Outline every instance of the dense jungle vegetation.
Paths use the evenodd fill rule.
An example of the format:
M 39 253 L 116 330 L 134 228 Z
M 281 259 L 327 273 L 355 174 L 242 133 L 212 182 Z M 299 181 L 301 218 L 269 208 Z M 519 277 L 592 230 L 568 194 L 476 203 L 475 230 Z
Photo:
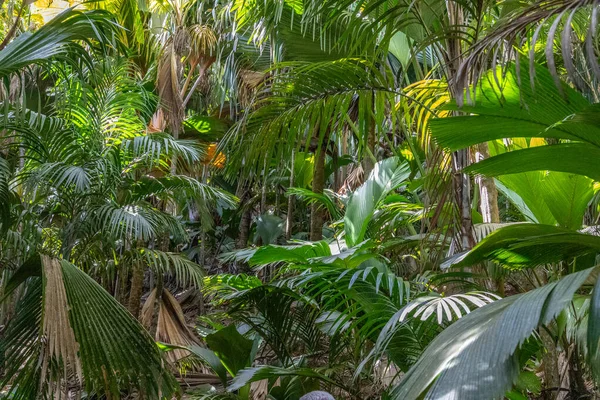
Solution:
M 385 400 L 600 399 L 600 102 L 600 2 L 594 0 L 246 0 L 0 0 L 0 399 L 86 399 Z

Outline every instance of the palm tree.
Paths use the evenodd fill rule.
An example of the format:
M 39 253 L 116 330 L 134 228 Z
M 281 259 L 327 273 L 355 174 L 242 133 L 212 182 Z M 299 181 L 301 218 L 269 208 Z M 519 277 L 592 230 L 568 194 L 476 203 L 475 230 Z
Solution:
M 161 209 L 164 201 L 193 202 L 204 208 L 218 199 L 233 204 L 233 199 L 191 178 L 170 174 L 169 165 L 174 155 L 181 166 L 199 161 L 203 150 L 195 142 L 176 140 L 165 134 L 146 134 L 146 125 L 158 100 L 132 79 L 134 66 L 123 59 L 110 58 L 102 62 L 93 61 L 76 42 L 89 36 L 108 48 L 112 23 L 101 10 L 83 13 L 69 10 L 29 37 L 20 36 L 0 53 L 0 60 L 7 74 L 33 62 L 44 62 L 56 84 L 53 91 L 54 102 L 48 107 L 33 112 L 25 104 L 4 102 L 13 110 L 2 119 L 2 192 L 3 200 L 2 227 L 5 286 L 5 299 L 13 297 L 16 318 L 9 322 L 2 340 L 7 364 L 2 386 L 11 385 L 15 398 L 30 398 L 40 391 L 51 397 L 61 396 L 73 390 L 115 396 L 122 390 L 133 389 L 152 398 L 167 396 L 177 391 L 178 387 L 150 335 L 105 289 L 120 291 L 114 283 L 131 273 L 130 310 L 136 317 L 139 309 L 144 270 L 148 265 L 161 279 L 164 273 L 173 274 L 178 285 L 200 285 L 204 270 L 181 255 L 168 252 L 171 240 L 175 245 L 187 242 L 188 236 L 181 222 Z M 44 55 L 57 57 L 52 65 Z M 77 70 L 81 61 L 88 68 Z
M 578 346 L 595 378 L 597 367 L 597 340 L 595 330 L 597 283 L 594 259 L 586 261 L 585 255 L 595 255 L 598 250 L 597 236 L 579 231 L 592 194 L 592 180 L 598 179 L 594 161 L 588 158 L 597 146 L 595 128 L 589 122 L 594 108 L 585 97 L 560 81 L 558 88 L 553 74 L 540 66 L 533 69 L 521 64 L 520 69 L 508 69 L 501 76 L 494 71 L 481 78 L 480 83 L 473 91 L 478 103 L 460 108 L 474 115 L 432 121 L 432 133 L 440 145 L 453 149 L 484 141 L 490 141 L 515 136 L 531 138 L 531 145 L 504 152 L 469 167 L 469 171 L 497 177 L 502 183 L 503 175 L 509 175 L 506 180 L 514 189 L 519 175 L 531 181 L 538 171 L 553 171 L 546 177 L 549 187 L 544 197 L 548 213 L 531 196 L 514 198 L 534 218 L 535 224 L 519 224 L 503 227 L 487 237 L 471 251 L 449 261 L 450 266 L 470 266 L 487 259 L 515 268 L 532 268 L 539 265 L 554 264 L 555 279 L 530 292 L 509 297 L 466 317 L 439 336 L 394 392 L 396 398 L 411 398 L 423 391 L 434 397 L 452 392 L 456 398 L 491 398 L 505 393 L 518 378 L 526 360 L 532 355 L 526 351 L 527 341 L 535 341 L 536 330 L 547 329 L 558 341 L 566 332 L 567 345 Z M 501 326 L 520 326 L 508 341 L 497 340 L 502 334 Z M 571 391 L 581 394 L 587 391 L 581 379 L 571 378 Z M 579 370 L 579 356 L 577 350 L 570 355 L 569 368 Z M 555 322 L 561 312 L 574 317 L 566 326 Z M 458 335 L 466 345 L 448 347 L 445 340 L 456 340 Z M 572 309 L 579 296 L 587 300 L 584 308 Z M 486 354 L 480 350 L 490 346 L 488 340 L 493 340 L 495 352 Z M 568 213 L 559 205 L 572 198 Z M 445 347 L 449 351 L 439 353 L 439 360 L 430 353 Z M 469 135 L 460 134 L 464 123 L 468 123 Z M 518 362 L 518 354 L 529 354 Z M 582 336 L 571 333 L 582 329 Z M 439 368 L 431 368 L 430 361 Z M 431 389 L 425 389 L 435 380 Z M 476 372 L 471 366 L 479 366 Z M 481 329 L 484 320 L 486 328 Z

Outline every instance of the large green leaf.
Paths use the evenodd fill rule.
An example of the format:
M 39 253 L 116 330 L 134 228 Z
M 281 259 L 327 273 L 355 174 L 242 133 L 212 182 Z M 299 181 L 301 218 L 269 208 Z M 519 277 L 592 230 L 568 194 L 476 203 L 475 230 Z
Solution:
M 323 240 L 318 242 L 309 242 L 292 245 L 281 246 L 271 245 L 260 247 L 254 253 L 248 260 L 249 264 L 253 266 L 284 262 L 291 263 L 309 263 L 310 258 L 331 256 L 331 251 L 329 245 Z
M 251 356 L 253 348 L 253 342 L 240 334 L 234 325 L 232 324 L 212 334 L 207 335 L 205 339 L 208 346 L 220 360 L 231 376 L 236 376 L 238 371 L 250 365 L 251 361 Z
M 378 205 L 384 200 L 388 193 L 395 189 L 407 179 L 411 173 L 410 166 L 406 163 L 402 163 L 397 157 L 392 157 L 379 162 L 375 166 L 369 177 L 362 186 L 355 191 L 350 198 L 344 219 L 345 237 L 346 242 L 349 247 L 353 246 L 362 241 L 365 237 L 369 223 L 373 217 Z
M 24 288 L 25 295 L 18 308 L 17 318 L 10 322 L 2 341 L 8 368 L 2 386 L 11 385 L 12 399 L 31 399 L 40 394 L 54 398 L 59 396 L 60 387 L 68 378 L 80 381 L 90 393 L 108 394 L 117 397 L 121 391 L 136 388 L 155 398 L 175 394 L 179 388 L 173 376 L 164 366 L 164 361 L 157 346 L 145 329 L 108 293 L 89 276 L 70 263 L 42 256 L 42 279 L 34 277 L 26 281 Z
M 594 287 L 590 302 L 587 331 L 588 356 L 588 360 L 591 370 L 596 381 L 600 381 L 600 279 L 598 279 Z
M 575 230 L 580 229 L 583 223 L 583 219 L 594 193 L 592 180 L 582 175 L 575 175 L 563 173 L 551 172 L 546 175 L 544 179 L 544 189 L 541 193 L 546 203 L 559 225 L 563 227 Z
M 513 67 L 508 70 L 506 75 L 490 72 L 476 88 L 476 104 L 459 108 L 470 115 L 447 118 L 439 118 L 431 121 L 432 136 L 444 147 L 454 150 L 489 141 L 511 138 L 552 138 L 564 141 L 557 144 L 526 148 L 494 156 L 473 165 L 466 170 L 489 176 L 496 176 L 534 171 L 555 171 L 587 176 L 595 180 L 600 180 L 600 169 L 596 161 L 600 155 L 600 128 L 595 124 L 597 107 L 591 106 L 583 96 L 567 85 L 561 84 L 560 91 L 547 69 L 540 67 L 535 67 L 535 76 L 531 76 L 528 68 L 522 65 L 518 71 Z M 566 226 L 575 226 L 575 212 L 558 222 Z M 455 103 L 448 106 L 449 109 L 459 110 Z M 530 86 L 520 82 L 531 82 Z
M 97 283 L 81 270 L 66 261 L 61 261 L 64 283 L 69 306 L 69 317 L 79 348 L 86 384 L 91 389 L 105 388 L 118 396 L 120 389 L 129 385 L 143 389 L 145 393 L 157 396 L 173 393 L 177 385 L 172 375 L 166 368 L 160 352 L 154 341 L 143 327 L 129 314 L 127 310 Z
M 205 142 L 213 142 L 219 140 L 224 135 L 228 128 L 226 121 L 220 119 L 215 117 L 196 114 L 188 118 L 183 122 L 184 134 L 190 137 L 199 139 Z
M 281 217 L 268 213 L 266 213 L 259 216 L 256 221 L 256 229 L 257 233 L 262 240 L 263 244 L 268 245 L 276 242 L 277 239 L 283 234 L 284 230 L 284 221 Z
M 509 297 L 477 309 L 450 326 L 434 339 L 418 361 L 403 378 L 398 386 L 393 389 L 391 398 L 399 400 L 416 399 L 426 392 L 426 399 L 484 400 L 502 398 L 504 394 L 517 380 L 521 369 L 518 360 L 518 349 L 528 338 L 532 336 L 537 328 L 550 322 L 571 302 L 574 294 L 592 273 L 592 268 L 568 276 L 557 282 L 551 283 L 527 293 Z
M 465 266 L 474 265 L 485 260 L 492 260 L 508 266 L 521 267 L 532 266 L 564 260 L 593 253 L 600 252 L 600 237 L 581 233 L 563 228 L 549 225 L 524 223 L 506 226 L 492 233 L 485 238 L 470 251 L 464 254 L 451 258 L 442 266 Z
M 488 176 L 495 176 L 525 172 L 546 170 L 583 175 L 596 180 L 600 180 L 600 168 L 597 162 L 600 156 L 600 147 L 596 147 L 589 144 L 579 143 L 565 143 L 549 146 L 543 146 L 513 151 L 486 159 L 470 166 L 466 171 L 479 173 Z M 518 126 L 509 129 L 516 130 Z
M 528 165 L 530 158 L 515 150 L 526 149 L 554 149 L 558 146 L 535 147 L 546 141 L 539 139 L 530 143 L 525 139 L 512 139 L 509 147 L 501 141 L 490 142 L 489 148 L 491 156 L 499 156 L 491 158 L 497 167 L 497 171 L 486 170 L 486 175 L 492 175 L 501 174 L 496 179 L 497 186 L 530 221 L 539 223 L 553 225 L 558 223 L 560 226 L 572 229 L 579 229 L 582 224 L 584 214 L 593 195 L 593 183 L 591 179 L 584 176 L 571 174 L 564 172 L 557 172 L 559 163 L 549 163 L 548 168 L 552 172 L 544 171 L 530 171 L 531 165 Z M 503 162 L 503 155 L 511 155 L 525 172 L 506 174 L 513 169 L 512 164 Z M 485 169 L 486 161 L 473 165 L 473 170 Z M 590 165 L 584 165 L 584 173 L 590 169 Z M 506 153 L 507 147 L 514 151 Z M 575 154 L 574 159 L 582 159 Z
M 530 78 L 529 69 L 526 65 L 522 65 L 518 75 L 514 67 L 508 69 L 504 78 L 501 73 L 495 74 L 491 72 L 482 79 L 476 90 L 476 103 L 472 106 L 463 106 L 460 110 L 474 115 L 435 119 L 430 122 L 432 136 L 444 147 L 455 150 L 491 140 L 515 137 L 535 137 L 565 139 L 586 142 L 595 146 L 600 146 L 600 127 L 568 120 L 579 112 L 586 112 L 590 104 L 583 96 L 567 85 L 563 85 L 563 95 L 559 92 L 553 79 L 548 70 L 542 67 L 535 67 L 534 89 L 529 84 Z M 454 102 L 447 108 L 459 109 Z
M 551 225 L 556 224 L 556 221 L 543 198 L 540 194 L 543 189 L 542 185 L 543 179 L 543 171 L 531 171 L 517 174 L 506 175 L 496 178 L 495 182 L 498 190 L 507 197 L 520 212 L 525 216 L 527 220 L 532 222 Z

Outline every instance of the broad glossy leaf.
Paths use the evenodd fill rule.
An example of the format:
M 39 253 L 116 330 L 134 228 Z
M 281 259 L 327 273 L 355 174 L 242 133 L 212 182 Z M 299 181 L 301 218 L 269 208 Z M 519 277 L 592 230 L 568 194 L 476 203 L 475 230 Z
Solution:
M 600 279 L 598 279 L 594 287 L 590 301 L 587 329 L 588 359 L 595 381 L 600 381 Z
M 581 228 L 583 223 L 583 219 L 589 204 L 594 195 L 593 184 L 592 180 L 586 176 L 569 174 L 557 172 L 549 172 L 544 179 L 544 189 L 541 193 L 546 203 L 559 225 L 566 228 L 576 230 Z
M 504 394 L 517 380 L 521 369 L 518 361 L 517 350 L 535 331 L 539 326 L 547 324 L 559 314 L 571 301 L 574 294 L 592 273 L 592 268 L 569 275 L 565 278 L 529 292 L 499 300 L 478 309 L 467 315 L 446 329 L 432 341 L 419 360 L 409 371 L 392 392 L 392 399 L 416 399 L 426 392 L 424 399 L 481 400 L 502 398 Z M 512 327 L 509 335 L 506 331 L 506 327 Z
M 496 176 L 520 173 L 530 171 L 555 171 L 583 175 L 595 180 L 600 180 L 600 167 L 597 161 L 600 156 L 600 147 L 596 147 L 589 144 L 579 143 L 564 143 L 550 146 L 543 146 L 513 151 L 489 158 L 474 164 L 467 168 L 466 172 L 474 172 L 488 176 Z
M 362 186 L 357 189 L 352 195 L 348 203 L 347 210 L 344 219 L 345 239 L 349 247 L 358 243 L 364 239 L 368 225 L 372 218 L 378 206 L 392 190 L 396 189 L 401 184 L 409 177 L 411 173 L 410 166 L 406 163 L 401 163 L 398 158 L 394 157 L 383 160 L 376 164 L 369 177 Z
M 252 360 L 250 358 L 253 347 L 253 342 L 240 334 L 234 325 L 232 324 L 214 333 L 206 336 L 205 340 L 209 347 L 219 358 L 231 376 L 236 376 L 238 371 L 250 365 Z
M 277 238 L 278 238 L 283 234 L 284 230 L 284 221 L 281 217 L 268 213 L 259 216 L 256 221 L 256 229 L 257 233 L 260 237 L 265 245 L 268 245 L 276 242 Z
M 331 256 L 330 248 L 326 242 L 321 241 L 312 243 L 308 242 L 296 245 L 277 246 L 273 245 L 264 246 L 257 249 L 248 261 L 251 266 L 262 265 L 281 262 L 296 263 L 308 263 L 310 258 L 318 257 Z
M 565 139 L 586 142 L 596 147 L 600 146 L 600 128 L 587 124 L 573 122 L 565 123 L 573 116 L 588 109 L 590 104 L 583 96 L 570 87 L 563 85 L 563 95 L 559 92 L 553 79 L 548 70 L 542 67 L 535 67 L 535 88 L 527 84 L 519 84 L 519 80 L 523 82 L 529 82 L 529 68 L 523 63 L 518 77 L 515 68 L 508 69 L 506 75 L 489 73 L 476 88 L 476 102 L 474 106 L 465 106 L 459 109 L 454 102 L 446 108 L 460 110 L 474 115 L 435 119 L 430 122 L 432 135 L 441 146 L 454 150 L 493 140 L 514 137 L 539 137 Z
M 468 266 L 477 264 L 485 260 L 492 260 L 508 266 L 521 267 L 527 267 L 564 260 L 592 253 L 600 252 L 600 237 L 581 233 L 556 226 L 524 223 L 520 224 L 509 225 L 494 232 L 485 238 L 469 252 L 453 258 L 444 263 L 443 267 L 453 266 Z
M 222 382 L 225 387 L 227 384 L 227 372 L 225 367 L 219 357 L 212 350 L 198 346 L 191 346 L 186 348 L 195 355 L 200 358 L 207 363 L 214 372 L 218 375 Z
M 556 221 L 540 193 L 543 189 L 542 187 L 543 175 L 543 171 L 532 171 L 517 174 L 503 175 L 496 178 L 495 182 L 498 190 L 507 197 L 518 210 L 525 216 L 527 220 L 532 222 L 551 225 L 556 224 Z

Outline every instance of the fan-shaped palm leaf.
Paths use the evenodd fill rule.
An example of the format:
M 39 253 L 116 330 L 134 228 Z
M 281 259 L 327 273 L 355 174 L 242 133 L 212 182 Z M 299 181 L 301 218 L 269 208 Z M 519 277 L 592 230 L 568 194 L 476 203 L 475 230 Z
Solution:
M 163 361 L 157 347 L 146 332 L 117 301 L 87 275 L 68 262 L 41 256 L 42 281 L 33 277 L 26 283 L 27 295 L 23 301 L 16 320 L 10 324 L 3 342 L 7 352 L 8 370 L 2 386 L 12 383 L 11 393 L 17 398 L 34 398 L 40 389 L 53 397 L 68 390 L 66 384 L 73 374 L 90 392 L 107 393 L 118 396 L 121 389 L 133 387 L 158 397 L 172 393 L 177 389 L 174 379 L 163 367 Z M 20 276 L 21 283 L 28 276 Z

